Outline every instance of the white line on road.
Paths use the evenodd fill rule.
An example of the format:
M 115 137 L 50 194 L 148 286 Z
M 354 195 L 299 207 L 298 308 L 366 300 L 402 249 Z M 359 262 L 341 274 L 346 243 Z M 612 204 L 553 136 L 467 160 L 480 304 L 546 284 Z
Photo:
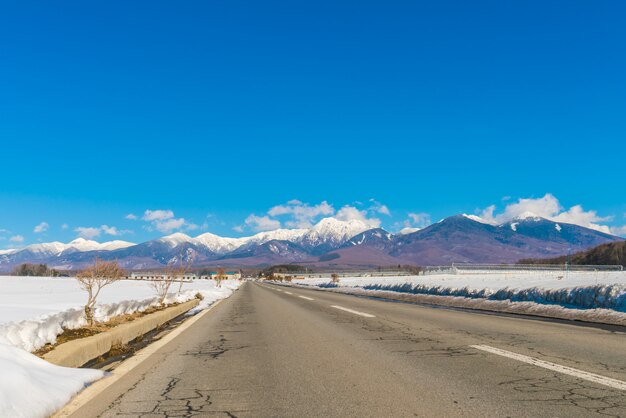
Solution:
M 561 373 L 610 387 L 626 391 L 626 382 L 606 377 L 592 373 L 561 365 L 500 349 L 485 345 L 473 345 L 470 347 L 480 350 L 516 360 L 533 365 Z
M 300 295 L 299 296 L 300 298 L 305 299 L 311 301 L 315 300 L 312 298 Z
M 291 295 L 292 295 L 292 293 L 288 291 L 284 291 L 284 293 Z
M 372 318 L 376 316 L 374 315 L 357 311 L 347 308 L 335 305 L 331 305 L 331 307 L 348 312 L 365 317 Z

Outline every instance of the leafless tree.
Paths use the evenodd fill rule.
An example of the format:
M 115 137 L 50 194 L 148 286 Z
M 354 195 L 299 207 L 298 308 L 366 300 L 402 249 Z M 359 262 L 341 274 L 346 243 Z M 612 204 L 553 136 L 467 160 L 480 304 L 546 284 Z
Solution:
M 340 281 L 339 275 L 336 273 L 332 273 L 331 276 L 332 282 L 335 283 L 339 283 Z
M 222 268 L 218 268 L 217 273 L 215 278 L 216 282 L 216 287 L 221 287 L 221 281 L 225 279 L 226 275 L 224 269 Z
M 185 275 L 189 270 L 193 262 L 194 256 L 189 256 L 185 263 L 182 252 L 178 259 L 170 263 L 166 269 L 164 275 L 160 278 L 152 281 L 151 285 L 157 294 L 158 300 L 161 306 L 165 306 L 165 300 L 173 283 L 177 281 L 180 283 L 178 291 L 180 294 L 184 280 Z
M 100 260 L 96 258 L 93 265 L 78 273 L 77 277 L 80 287 L 88 293 L 88 298 L 84 308 L 85 314 L 90 327 L 94 325 L 94 310 L 98 296 L 102 288 L 115 282 L 121 279 L 125 276 L 124 270 L 114 261 L 109 262 Z

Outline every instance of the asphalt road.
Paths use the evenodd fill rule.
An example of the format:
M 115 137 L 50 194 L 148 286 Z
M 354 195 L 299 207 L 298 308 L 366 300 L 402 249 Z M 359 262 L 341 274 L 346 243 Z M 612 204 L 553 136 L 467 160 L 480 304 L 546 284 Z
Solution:
M 327 292 L 254 283 L 247 283 L 238 291 L 106 391 L 100 394 L 74 415 L 88 417 L 169 417 L 192 416 L 241 417 L 532 417 L 542 416 L 559 417 L 626 416 L 626 386 L 620 386 L 626 379 L 626 334 L 620 331 L 512 317 L 433 308 L 357 297 Z

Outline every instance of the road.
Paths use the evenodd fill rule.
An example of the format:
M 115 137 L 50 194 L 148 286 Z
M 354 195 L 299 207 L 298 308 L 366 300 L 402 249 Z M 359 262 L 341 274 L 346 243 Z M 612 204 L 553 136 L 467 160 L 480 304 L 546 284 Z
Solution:
M 230 417 L 529 417 L 545 416 L 558 417 L 626 416 L 626 386 L 620 387 L 626 380 L 626 333 L 619 331 L 562 323 L 403 304 L 320 291 L 254 283 L 250 282 L 125 376 L 112 387 L 95 397 L 76 413 L 74 417 L 172 417 L 187 416 Z

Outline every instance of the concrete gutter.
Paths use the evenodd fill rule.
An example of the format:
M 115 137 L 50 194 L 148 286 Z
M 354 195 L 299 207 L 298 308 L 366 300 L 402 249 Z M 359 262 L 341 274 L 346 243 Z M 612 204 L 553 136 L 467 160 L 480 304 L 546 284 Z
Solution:
M 198 298 L 139 318 L 131 322 L 117 326 L 107 331 L 88 337 L 70 341 L 59 345 L 42 357 L 47 361 L 60 366 L 71 367 L 79 367 L 96 358 L 110 351 L 114 344 L 125 344 L 151 331 L 161 325 L 197 306 L 200 302 Z

